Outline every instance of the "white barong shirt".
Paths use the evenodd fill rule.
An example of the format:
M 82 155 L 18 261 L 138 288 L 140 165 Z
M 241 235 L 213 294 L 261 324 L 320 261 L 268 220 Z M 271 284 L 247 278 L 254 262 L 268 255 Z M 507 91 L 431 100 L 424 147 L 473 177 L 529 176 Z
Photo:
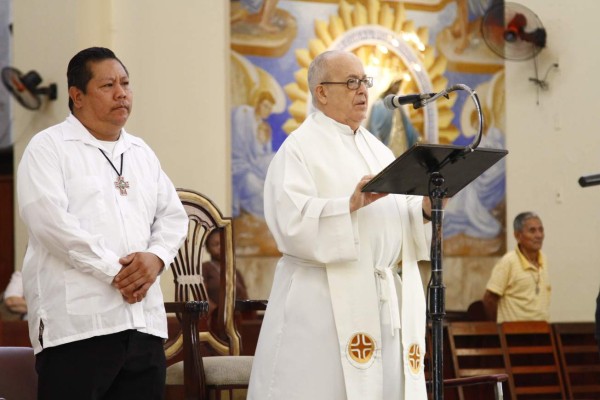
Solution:
M 25 297 L 28 303 L 29 333 L 35 354 L 49 347 L 97 336 L 133 329 L 163 338 L 167 338 L 167 323 L 159 279 L 150 287 L 142 302 L 128 304 L 117 289 L 110 285 L 122 267 L 118 259 L 134 252 L 150 252 L 161 258 L 166 268 L 171 263 L 187 233 L 188 218 L 171 182 L 162 170 L 157 157 L 144 141 L 122 130 L 112 154 L 106 153 L 118 170 L 121 165 L 121 153 L 123 157 L 122 175 L 129 186 L 126 197 L 115 186 L 117 174 L 99 150 L 101 145 L 74 116 L 70 115 L 66 120 L 39 133 L 30 140 L 18 168 L 17 189 L 20 214 L 28 229 L 29 240 L 22 271 Z

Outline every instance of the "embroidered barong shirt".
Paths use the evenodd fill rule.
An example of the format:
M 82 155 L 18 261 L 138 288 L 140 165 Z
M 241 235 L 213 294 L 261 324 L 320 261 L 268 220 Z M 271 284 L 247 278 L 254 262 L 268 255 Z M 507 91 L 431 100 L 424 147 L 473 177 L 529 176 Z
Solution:
M 20 215 L 28 228 L 29 240 L 22 271 L 25 297 L 28 305 L 30 339 L 36 354 L 45 348 L 97 336 L 133 329 L 163 338 L 167 338 L 167 324 L 159 276 L 140 303 L 128 304 L 117 289 L 110 285 L 122 267 L 118 259 L 134 252 L 150 252 L 158 256 L 168 268 L 187 233 L 188 219 L 171 181 L 162 170 L 157 157 L 144 141 L 122 130 L 110 159 L 118 170 L 123 155 L 122 176 L 129 185 L 124 196 L 115 185 L 117 174 L 99 150 L 101 145 L 74 116 L 70 115 L 65 121 L 41 132 L 32 138 L 24 153 L 18 169 L 17 190 Z

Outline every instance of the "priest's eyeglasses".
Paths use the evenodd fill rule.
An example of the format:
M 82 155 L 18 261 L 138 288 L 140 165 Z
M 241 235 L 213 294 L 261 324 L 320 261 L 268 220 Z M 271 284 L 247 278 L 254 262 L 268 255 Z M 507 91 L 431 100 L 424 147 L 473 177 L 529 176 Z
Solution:
M 320 82 L 321 85 L 330 84 L 342 84 L 346 85 L 349 90 L 356 90 L 360 88 L 361 83 L 365 85 L 366 88 L 371 88 L 373 85 L 373 77 L 366 77 L 362 79 L 354 78 L 350 78 L 345 82 Z

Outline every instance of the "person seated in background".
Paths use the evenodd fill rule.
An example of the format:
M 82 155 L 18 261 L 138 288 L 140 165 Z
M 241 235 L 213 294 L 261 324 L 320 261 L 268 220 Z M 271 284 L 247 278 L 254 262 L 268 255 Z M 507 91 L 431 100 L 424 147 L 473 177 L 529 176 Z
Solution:
M 494 267 L 484 295 L 483 301 L 488 319 L 500 323 L 507 321 L 540 320 L 549 321 L 549 308 L 551 288 L 546 260 L 541 250 L 544 238 L 544 230 L 542 222 L 539 216 L 532 212 L 523 212 L 516 216 L 513 225 L 517 246 L 516 250 L 506 253 Z
M 220 230 L 213 230 L 206 240 L 205 246 L 210 256 L 210 260 L 202 263 L 202 276 L 209 300 L 209 307 L 211 314 L 219 302 L 221 255 L 221 247 Z M 240 272 L 236 270 L 236 299 L 245 300 L 249 298 L 243 277 Z
M 7 312 L 3 313 L 2 318 L 6 320 L 21 319 L 26 319 L 27 307 L 23 292 L 23 287 L 21 271 L 14 271 L 3 295 L 4 303 Z

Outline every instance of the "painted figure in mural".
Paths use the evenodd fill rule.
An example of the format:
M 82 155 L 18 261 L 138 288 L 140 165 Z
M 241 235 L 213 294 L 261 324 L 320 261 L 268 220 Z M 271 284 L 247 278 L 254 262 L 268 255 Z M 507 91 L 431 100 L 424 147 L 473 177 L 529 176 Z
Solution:
M 233 217 L 238 217 L 243 210 L 262 219 L 264 218 L 263 189 L 268 167 L 274 155 L 271 142 L 271 127 L 266 120 L 272 112 L 275 101 L 273 94 L 267 90 L 260 90 L 254 96 L 253 106 L 247 105 L 236 106 L 232 111 L 232 177 L 233 189 L 232 212 Z
M 456 18 L 451 27 L 450 31 L 457 42 L 456 48 L 454 49 L 457 54 L 463 53 L 468 46 L 474 41 L 474 37 L 480 34 L 481 24 L 481 20 L 488 9 L 503 0 L 456 0 L 457 12 Z
M 329 51 L 316 56 L 308 68 L 308 84 L 315 110 L 283 143 L 270 165 L 265 184 L 265 215 L 267 223 L 283 256 L 278 262 L 268 306 L 259 338 L 250 381 L 248 399 L 311 399 L 315 400 L 370 399 L 427 399 L 423 368 L 425 349 L 425 299 L 417 261 L 429 257 L 431 226 L 426 219 L 432 206 L 426 197 L 362 193 L 361 188 L 375 175 L 395 159 L 391 151 L 361 125 L 366 117 L 368 108 L 368 88 L 372 86 L 372 78 L 367 77 L 360 59 L 350 52 Z M 397 266 L 401 260 L 401 280 Z
M 383 102 L 384 98 L 391 94 L 398 95 L 402 82 L 401 78 L 392 82 L 389 86 L 373 104 L 367 124 L 367 129 L 387 146 L 391 148 L 395 155 L 398 156 L 419 141 L 419 134 L 410 121 L 404 110 L 401 108 L 394 110 L 387 109 Z
M 474 181 L 454 196 L 454 201 L 449 204 L 444 213 L 444 235 L 446 249 L 454 249 L 460 247 L 470 248 L 472 252 L 478 251 L 478 254 L 493 254 L 498 252 L 504 242 L 502 218 L 498 214 L 502 213 L 505 196 L 505 160 L 501 160 L 486 171 Z M 475 88 L 481 100 L 481 110 L 484 116 L 485 130 L 480 143 L 481 147 L 505 149 L 505 114 L 504 73 L 500 72 L 494 75 L 491 80 L 480 85 Z M 474 134 L 478 131 L 479 123 L 477 110 L 472 102 L 466 101 L 463 106 L 461 113 L 461 129 L 464 135 Z
M 232 23 L 242 20 L 253 22 L 263 31 L 269 33 L 276 32 L 280 30 L 278 26 L 274 24 L 274 20 L 277 4 L 279 0 L 240 0 L 240 7 L 233 10 L 231 17 L 231 23 Z
M 495 320 L 499 323 L 506 321 L 541 320 L 549 321 L 549 308 L 551 289 L 546 259 L 541 250 L 544 238 L 544 230 L 542 222 L 538 215 L 532 212 L 523 212 L 516 216 L 513 223 L 514 235 L 517 242 L 517 248 L 513 251 L 509 252 L 495 265 L 487 285 L 483 300 L 488 319 Z
M 130 114 L 133 100 L 128 70 L 110 49 L 94 47 L 80 51 L 70 61 L 67 70 L 70 115 L 66 120 L 35 135 L 25 150 L 17 172 L 17 190 L 20 214 L 28 229 L 29 240 L 22 270 L 24 293 L 27 302 L 30 339 L 36 354 L 39 399 L 158 399 L 163 397 L 166 367 L 163 341 L 167 336 L 167 321 L 159 277 L 165 266 L 172 262 L 187 233 L 188 218 L 172 183 L 163 171 L 155 154 L 143 140 L 126 132 L 124 128 Z

